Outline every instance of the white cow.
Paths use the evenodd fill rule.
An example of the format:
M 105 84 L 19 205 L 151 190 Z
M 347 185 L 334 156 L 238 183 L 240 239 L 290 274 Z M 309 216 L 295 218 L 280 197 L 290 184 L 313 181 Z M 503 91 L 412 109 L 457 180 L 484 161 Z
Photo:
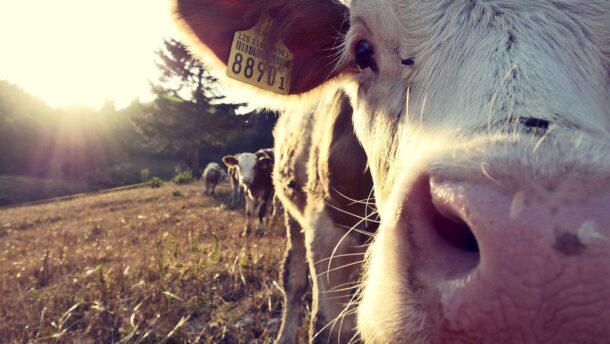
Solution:
M 274 18 L 261 50 L 281 40 L 294 56 L 289 96 L 261 97 L 272 106 L 298 105 L 282 115 L 295 122 L 276 131 L 276 184 L 296 179 L 276 189 L 289 213 L 289 233 L 302 226 L 305 233 L 291 242 L 284 277 L 287 308 L 295 293 L 290 284 L 300 287 L 303 273 L 291 274 L 293 260 L 306 256 L 314 280 L 312 340 L 347 342 L 356 337 L 371 343 L 606 343 L 610 334 L 610 133 L 610 0 L 351 0 L 348 6 L 333 0 L 177 0 L 176 9 L 191 51 L 224 73 L 235 32 L 251 28 L 264 15 Z M 353 233 L 369 234 L 357 226 L 352 230 L 341 228 L 346 220 L 333 217 L 323 200 L 333 202 L 341 196 L 333 193 L 333 176 L 346 168 L 334 163 L 335 146 L 344 142 L 334 129 L 348 113 L 359 143 L 346 142 L 357 153 L 362 145 L 371 177 L 380 223 L 364 258 L 366 273 L 361 276 L 354 272 L 343 285 L 332 283 L 341 267 L 331 268 L 332 257 L 347 260 L 344 269 L 359 267 L 363 260 Z M 295 312 L 286 309 L 279 342 L 295 340 Z M 359 289 L 339 313 L 329 294 L 350 291 Z M 367 206 L 350 213 L 366 221 L 371 218 Z M 326 134 L 316 124 L 331 118 Z M 369 201 L 344 194 L 358 205 Z M 330 242 L 344 253 L 326 251 Z M 258 54 L 272 61 L 274 51 Z M 290 141 L 306 141 L 306 148 Z M 328 283 L 322 285 L 320 277 L 326 274 Z M 284 149 L 284 143 L 300 149 Z
M 227 176 L 225 171 L 219 164 L 214 162 L 209 162 L 206 166 L 202 174 L 204 182 L 204 194 L 214 195 L 215 189 L 217 185 L 223 181 Z

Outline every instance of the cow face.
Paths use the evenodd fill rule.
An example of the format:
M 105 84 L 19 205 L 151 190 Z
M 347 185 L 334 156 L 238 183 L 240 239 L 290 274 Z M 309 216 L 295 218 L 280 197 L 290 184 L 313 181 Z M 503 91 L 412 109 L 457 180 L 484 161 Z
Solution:
M 242 153 L 235 156 L 233 155 L 223 156 L 223 162 L 229 167 L 237 167 L 239 172 L 238 177 L 240 184 L 250 186 L 254 180 L 255 176 L 256 176 L 257 164 L 258 159 L 255 154 L 249 153 Z
M 239 172 L 238 177 L 240 184 L 250 187 L 257 176 L 266 175 L 270 175 L 273 165 L 272 160 L 267 157 L 251 153 L 242 153 L 237 155 L 228 155 L 223 157 L 223 162 L 229 167 L 237 167 Z
M 533 142 L 550 163 L 555 164 L 568 158 L 557 150 L 553 153 L 544 151 L 554 138 L 568 146 L 581 137 L 592 145 L 607 141 L 610 125 L 608 80 L 610 20 L 609 4 L 601 2 L 571 1 L 545 1 L 534 4 L 526 1 L 503 1 L 487 2 L 358 0 L 352 1 L 350 27 L 345 40 L 342 61 L 353 61 L 356 69 L 351 96 L 354 103 L 356 128 L 369 156 L 380 201 L 386 199 L 406 170 L 417 172 L 410 165 L 432 164 L 434 160 L 449 161 L 440 155 L 458 152 L 462 144 L 468 145 L 467 151 L 472 151 L 473 139 L 497 156 L 498 142 L 521 142 L 516 146 L 507 149 L 506 155 L 524 160 L 533 158 L 511 150 Z M 539 164 L 523 161 L 524 165 L 542 168 Z M 464 165 L 458 158 L 455 164 Z
M 345 51 L 357 67 L 351 91 L 356 132 L 366 151 L 375 182 L 376 198 L 383 222 L 370 253 L 369 268 L 359 312 L 359 328 L 367 340 L 390 343 L 408 337 L 407 342 L 515 342 L 531 340 L 603 342 L 603 334 L 569 308 L 576 307 L 579 314 L 605 314 L 604 321 L 610 320 L 610 301 L 603 289 L 610 286 L 608 255 L 610 244 L 610 103 L 607 39 L 610 29 L 610 7 L 607 2 L 563 1 L 426 1 L 352 1 L 350 27 L 346 36 Z M 572 286 L 580 290 L 566 295 Z M 587 303 L 595 298 L 595 306 Z
M 349 8 L 331 0 L 208 1 L 180 0 L 178 8 L 197 52 L 225 65 L 233 32 L 251 27 L 262 12 L 277 14 L 271 37 L 280 38 L 295 55 L 293 93 L 308 92 L 334 76 L 350 96 L 354 110 L 354 126 L 368 158 L 375 185 L 375 200 L 381 216 L 381 227 L 370 249 L 358 315 L 358 329 L 366 341 L 383 343 L 522 342 L 605 342 L 610 314 L 610 170 L 610 3 L 606 1 L 561 0 L 514 0 L 494 1 L 352 0 Z M 237 20 L 225 23 L 216 22 L 221 15 Z

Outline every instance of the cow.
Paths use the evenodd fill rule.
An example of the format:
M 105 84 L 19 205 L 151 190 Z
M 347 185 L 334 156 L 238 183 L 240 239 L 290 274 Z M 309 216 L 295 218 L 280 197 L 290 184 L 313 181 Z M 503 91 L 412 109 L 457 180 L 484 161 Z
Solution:
M 274 172 L 274 183 L 277 195 L 286 209 L 286 224 L 288 243 L 282 277 L 285 298 L 283 309 L 283 319 L 278 338 L 278 343 L 296 343 L 298 328 L 302 320 L 301 300 L 307 290 L 308 270 L 311 274 L 313 302 L 309 337 L 323 343 L 335 340 L 341 331 L 346 342 L 353 336 L 354 320 L 353 309 L 355 305 L 353 283 L 360 278 L 361 268 L 359 262 L 364 256 L 366 244 L 377 227 L 377 220 L 371 195 L 373 184 L 364 151 L 357 141 L 352 124 L 352 109 L 346 94 L 339 92 L 325 97 L 313 108 L 281 115 L 274 130 L 276 161 Z
M 209 162 L 206 166 L 202 174 L 204 182 L 204 194 L 214 195 L 215 189 L 217 185 L 223 181 L 226 177 L 226 172 L 219 164 L 214 162 Z
M 343 342 L 358 339 L 370 343 L 607 343 L 610 314 L 610 33 L 610 2 L 599 0 L 353 0 L 347 4 L 333 0 L 176 0 L 176 16 L 191 51 L 214 69 L 225 71 L 234 34 L 253 27 L 263 15 L 273 18 L 256 53 L 272 64 L 278 41 L 292 53 L 289 94 L 275 95 L 230 81 L 273 107 L 286 109 L 279 119 L 298 123 L 276 132 L 276 163 L 274 178 L 279 196 L 287 210 L 290 240 L 284 273 L 285 307 L 279 342 L 294 340 L 295 312 L 288 311 L 295 291 L 304 287 L 297 271 L 309 267 L 311 276 L 327 276 L 328 281 L 343 269 L 327 267 L 334 259 L 345 259 L 344 269 L 363 267 L 364 272 L 347 278 L 348 282 L 327 288 L 314 278 L 312 335 L 329 334 L 321 340 Z M 333 201 L 333 173 L 345 171 L 332 163 L 334 150 L 321 150 L 324 139 L 333 141 L 333 133 L 312 137 L 317 122 L 342 117 L 341 107 L 349 114 L 356 140 L 347 151 L 363 149 L 372 184 L 372 198 L 354 197 L 352 204 L 374 203 L 376 210 L 344 211 L 362 220 L 379 222 L 375 233 L 350 227 L 340 232 L 340 223 L 317 201 L 320 195 Z M 367 236 L 365 253 L 323 253 L 332 239 L 339 250 L 354 232 Z M 336 291 L 353 293 L 337 320 L 326 316 L 337 313 L 322 296 Z M 293 140 L 305 140 L 308 149 L 291 150 L 282 146 Z M 313 108 L 311 117 L 298 110 Z
M 267 209 L 272 201 L 273 195 L 273 186 L 271 176 L 274 163 L 273 152 L 268 149 L 262 149 L 254 153 L 242 153 L 235 155 L 227 155 L 222 158 L 223 162 L 230 168 L 236 169 L 240 187 L 244 189 L 246 205 L 246 225 L 241 236 L 247 236 L 251 231 L 253 217 L 257 217 L 256 234 L 259 235 L 263 233 L 264 221 Z
M 228 200 L 229 204 L 229 208 L 233 209 L 240 208 L 245 201 L 244 189 L 240 186 L 239 179 L 239 171 L 237 166 L 227 166 L 227 174 L 229 182 L 231 189 Z

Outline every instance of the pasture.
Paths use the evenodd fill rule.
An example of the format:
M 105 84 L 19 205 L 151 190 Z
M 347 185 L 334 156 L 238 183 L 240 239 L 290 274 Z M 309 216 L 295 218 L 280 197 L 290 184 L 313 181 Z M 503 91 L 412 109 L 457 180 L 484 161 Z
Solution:
M 201 184 L 182 186 L 167 184 L 157 189 L 141 188 L 40 205 L 0 209 L 0 338 L 5 342 L 184 343 L 189 342 L 214 343 L 270 343 L 278 331 L 281 306 L 279 271 L 285 247 L 284 221 L 277 218 L 263 237 L 251 236 L 245 240 L 239 236 L 244 224 L 243 211 L 228 210 L 226 206 L 227 186 L 220 186 L 216 196 L 203 196 Z

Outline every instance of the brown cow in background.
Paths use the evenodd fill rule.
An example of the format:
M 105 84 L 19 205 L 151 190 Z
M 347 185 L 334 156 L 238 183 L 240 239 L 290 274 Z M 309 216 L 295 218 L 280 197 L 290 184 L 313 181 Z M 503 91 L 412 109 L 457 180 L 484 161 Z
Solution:
M 246 226 L 242 234 L 245 236 L 251 232 L 252 226 L 252 218 L 257 217 L 256 231 L 257 235 L 262 234 L 264 225 L 264 219 L 273 197 L 273 185 L 271 175 L 273 168 L 273 155 L 272 151 L 263 149 L 253 153 L 242 153 L 234 155 L 228 155 L 223 157 L 223 161 L 229 168 L 233 168 L 237 175 L 240 187 L 244 189 L 246 204 Z

